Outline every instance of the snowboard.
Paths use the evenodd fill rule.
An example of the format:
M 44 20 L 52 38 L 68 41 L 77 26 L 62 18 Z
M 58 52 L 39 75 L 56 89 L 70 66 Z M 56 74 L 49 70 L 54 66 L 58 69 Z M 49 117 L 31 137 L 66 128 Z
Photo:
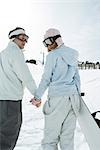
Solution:
M 89 146 L 90 150 L 100 150 L 100 129 L 96 122 L 91 114 L 91 113 L 88 108 L 83 99 L 82 98 L 81 96 L 81 107 L 80 111 L 78 115 L 78 121 L 79 123 L 85 138 L 86 138 L 86 140 Z

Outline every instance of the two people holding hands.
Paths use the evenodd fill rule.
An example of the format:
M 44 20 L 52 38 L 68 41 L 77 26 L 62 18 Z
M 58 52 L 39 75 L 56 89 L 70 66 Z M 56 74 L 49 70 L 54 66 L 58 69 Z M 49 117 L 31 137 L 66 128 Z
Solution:
M 41 98 L 47 88 L 48 88 L 48 97 L 43 107 L 44 118 L 45 120 L 44 131 L 44 135 L 41 146 L 41 150 L 58 150 L 58 144 L 60 144 L 61 150 L 74 150 L 74 132 L 76 125 L 76 119 L 77 115 L 76 112 L 78 112 L 80 108 L 80 95 L 79 97 L 80 89 L 80 78 L 78 70 L 78 52 L 71 48 L 66 46 L 63 42 L 62 37 L 59 30 L 52 28 L 48 29 L 45 34 L 43 44 L 47 48 L 48 52 L 45 65 L 43 74 L 38 89 L 35 82 L 33 78 L 25 61 L 23 50 L 25 45 L 28 41 L 28 36 L 23 28 L 18 27 L 9 32 L 8 36 L 10 40 L 9 44 L 8 44 L 7 48 L 0 53 L 0 112 L 0 150 L 13 150 L 16 144 L 19 135 L 22 122 L 22 100 L 24 92 L 23 93 L 25 85 L 34 97 L 31 99 L 31 103 L 37 107 L 40 107 L 41 103 Z

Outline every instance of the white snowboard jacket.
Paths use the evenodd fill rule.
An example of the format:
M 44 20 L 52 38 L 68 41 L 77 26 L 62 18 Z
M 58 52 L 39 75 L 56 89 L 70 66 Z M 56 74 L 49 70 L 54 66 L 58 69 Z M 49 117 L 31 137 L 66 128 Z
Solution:
M 9 42 L 7 48 L 0 53 L 0 100 L 19 100 L 23 98 L 24 85 L 26 86 L 31 93 L 33 96 L 34 94 L 36 89 L 36 85 L 34 79 L 33 79 L 28 67 L 26 63 L 25 62 L 24 55 L 21 49 L 13 42 Z

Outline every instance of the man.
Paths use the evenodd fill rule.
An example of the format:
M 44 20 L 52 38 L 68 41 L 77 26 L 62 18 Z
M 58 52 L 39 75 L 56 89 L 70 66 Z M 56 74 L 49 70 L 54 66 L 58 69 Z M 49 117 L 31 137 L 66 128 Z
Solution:
M 10 41 L 6 49 L 3 50 L 0 54 L 0 150 L 13 150 L 15 146 L 19 135 L 20 129 L 22 122 L 22 101 L 24 89 L 24 85 L 26 86 L 31 93 L 32 94 L 34 95 L 36 89 L 36 85 L 34 80 L 25 62 L 23 51 L 25 45 L 28 41 L 28 37 L 29 38 L 26 34 L 24 29 L 19 27 L 18 27 L 11 31 L 10 31 L 8 36 L 10 40 Z
M 80 89 L 80 79 L 78 71 L 77 62 L 78 64 L 78 52 L 75 50 L 71 48 L 65 46 L 62 40 L 62 38 L 60 32 L 56 29 L 52 28 L 47 30 L 45 35 L 44 36 L 44 40 L 43 42 L 49 52 L 46 59 L 46 62 L 43 75 L 40 83 L 38 88 L 35 93 L 35 96 L 31 101 L 32 104 L 38 107 L 40 106 L 39 102 L 41 102 L 41 98 L 44 92 L 47 88 L 48 86 L 48 99 L 45 103 L 43 109 L 44 114 L 45 118 L 44 137 L 42 143 L 42 149 L 45 150 L 58 150 L 58 142 L 60 145 L 61 150 L 73 150 L 74 148 L 74 132 L 76 125 L 76 116 L 78 113 L 80 109 L 80 95 L 79 97 Z

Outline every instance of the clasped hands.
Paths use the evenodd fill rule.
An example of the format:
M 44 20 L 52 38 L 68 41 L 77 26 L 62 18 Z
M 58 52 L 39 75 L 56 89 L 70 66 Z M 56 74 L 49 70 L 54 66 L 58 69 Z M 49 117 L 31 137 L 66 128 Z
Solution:
M 37 100 L 34 98 L 33 97 L 30 101 L 32 105 L 37 106 L 35 107 L 40 107 L 41 105 L 41 100 Z

